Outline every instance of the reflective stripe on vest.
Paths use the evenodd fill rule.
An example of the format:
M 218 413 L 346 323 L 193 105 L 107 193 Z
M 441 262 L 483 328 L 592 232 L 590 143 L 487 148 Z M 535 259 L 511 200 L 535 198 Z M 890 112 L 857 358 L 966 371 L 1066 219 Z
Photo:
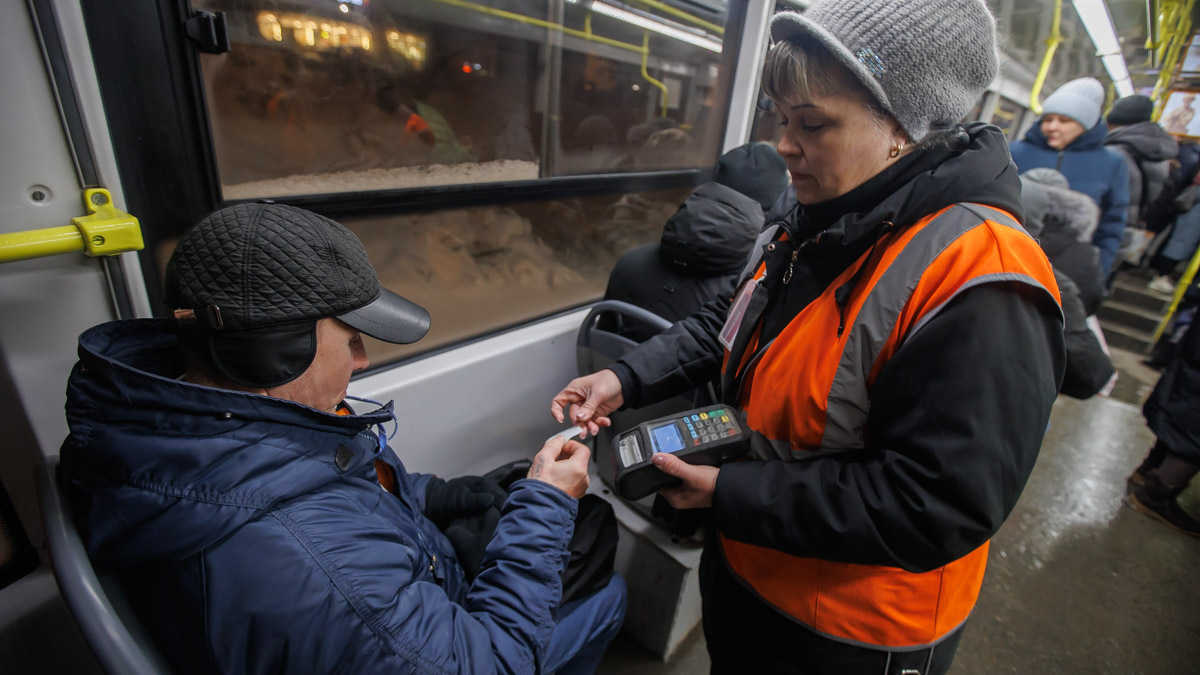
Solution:
M 893 354 L 963 291 L 985 283 L 1016 282 L 1038 289 L 1057 305 L 1059 298 L 1051 267 L 1038 245 L 1009 214 L 978 204 L 957 204 L 880 239 L 876 255 L 865 254 L 790 322 L 757 361 L 744 386 L 741 407 L 752 432 L 751 455 L 759 459 L 808 459 L 816 453 L 866 448 L 864 432 L 870 409 L 870 387 Z M 919 574 L 892 567 L 857 565 L 788 555 L 776 550 L 722 538 L 722 546 L 729 567 L 769 604 L 820 633 L 850 643 L 897 649 L 927 647 L 963 623 L 976 602 L 986 562 L 988 544 L 936 570 Z M 838 337 L 839 313 L 835 290 L 850 281 L 861 265 L 865 265 L 845 308 L 847 329 Z

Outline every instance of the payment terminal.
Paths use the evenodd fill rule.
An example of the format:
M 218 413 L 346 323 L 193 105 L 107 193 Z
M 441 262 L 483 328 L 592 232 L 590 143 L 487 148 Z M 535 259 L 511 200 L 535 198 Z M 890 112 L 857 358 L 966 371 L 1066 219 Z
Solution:
M 748 437 L 732 408 L 709 406 L 646 422 L 618 435 L 613 442 L 613 456 L 616 490 L 622 497 L 632 500 L 640 499 L 660 489 L 679 485 L 679 480 L 664 473 L 650 462 L 652 455 L 658 452 L 672 453 L 690 464 L 716 466 L 745 454 L 748 447 Z

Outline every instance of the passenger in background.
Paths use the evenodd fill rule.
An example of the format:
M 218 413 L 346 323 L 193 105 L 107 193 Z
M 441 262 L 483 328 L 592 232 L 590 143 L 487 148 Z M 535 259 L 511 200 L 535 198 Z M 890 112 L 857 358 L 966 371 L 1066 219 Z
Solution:
M 551 401 L 551 413 L 562 422 L 569 404 L 574 422 L 593 421 L 621 408 L 656 403 L 720 377 L 722 402 L 738 413 L 750 434 L 745 461 L 696 467 L 669 453 L 653 454 L 653 464 L 682 484 L 659 492 L 677 509 L 712 508 L 700 573 L 704 630 L 714 673 L 918 673 L 940 675 L 948 670 L 981 588 L 990 540 L 1009 514 L 1034 466 L 1064 369 L 1063 320 L 1053 268 L 1021 224 L 1020 183 L 1002 131 L 988 124 L 958 125 L 995 78 L 999 66 L 995 22 L 984 0 L 817 0 L 804 13 L 775 14 L 762 82 L 784 128 L 777 149 L 787 165 L 797 206 L 764 237 L 739 277 L 736 312 L 727 293 L 632 351 L 606 369 L 571 381 Z
M 100 573 L 114 573 L 162 654 L 181 673 L 591 673 L 623 620 L 625 593 L 620 576 L 598 579 L 599 589 L 560 607 L 562 582 L 579 499 L 587 486 L 588 448 L 578 443 L 552 439 L 537 455 L 526 480 L 517 480 L 507 493 L 477 476 L 449 480 L 409 473 L 386 442 L 398 423 L 390 403 L 355 412 L 344 401 L 352 372 L 368 366 L 360 332 L 394 343 L 414 343 L 428 331 L 428 312 L 382 287 L 356 235 L 328 218 L 284 205 L 242 204 L 219 210 L 183 235 L 167 267 L 165 297 L 173 318 L 108 322 L 80 335 L 79 361 L 68 384 L 67 418 L 71 432 L 61 450 L 61 472 L 91 560 Z M 460 563 L 478 564 L 473 581 Z
M 1125 160 L 1129 178 L 1129 203 L 1126 223 L 1128 227 L 1143 228 L 1145 212 L 1162 192 L 1169 178 L 1170 161 L 1179 154 L 1179 143 L 1156 123 L 1151 121 L 1154 103 L 1148 96 L 1134 95 L 1118 100 L 1113 106 L 1107 117 L 1109 132 L 1104 146 L 1117 152 Z
M 1059 393 L 1076 398 L 1086 399 L 1100 392 L 1112 377 L 1114 369 L 1097 336 L 1088 325 L 1087 318 L 1096 308 L 1088 309 L 1080 288 L 1070 274 L 1056 262 L 1056 253 L 1059 260 L 1091 271 L 1083 273 L 1097 305 L 1102 297 L 1103 280 L 1099 275 L 1097 250 L 1091 244 L 1076 238 L 1076 232 L 1065 225 L 1060 215 L 1066 215 L 1068 219 L 1075 216 L 1075 209 L 1067 209 L 1065 214 L 1052 214 L 1051 191 L 1073 196 L 1076 204 L 1082 202 L 1084 206 L 1079 211 L 1092 217 L 1092 227 L 1085 229 L 1090 237 L 1099 209 L 1084 195 L 1048 185 L 1057 178 L 1065 185 L 1062 175 L 1050 169 L 1036 169 L 1022 175 L 1022 202 L 1025 209 L 1024 227 L 1042 246 L 1054 267 L 1054 275 L 1058 284 L 1064 315 L 1064 333 L 1066 349 L 1066 367 Z M 1058 204 L 1071 203 L 1059 199 Z
M 1124 160 L 1115 152 L 1103 147 L 1108 130 L 1100 118 L 1105 96 L 1103 86 L 1094 78 L 1080 78 L 1064 84 L 1046 99 L 1042 119 L 1027 132 L 1025 139 L 1011 144 L 1012 158 L 1021 172 L 1040 167 L 1054 168 L 1064 174 L 1074 190 L 1087 194 L 1101 209 L 1101 220 L 1091 241 L 1100 249 L 1101 268 L 1106 277 L 1113 266 L 1117 251 L 1122 241 L 1128 215 L 1129 197 L 1129 176 Z
M 1036 238 L 1057 272 L 1062 272 L 1072 280 L 1077 287 L 1087 316 L 1095 314 L 1105 296 L 1105 281 L 1100 265 L 1098 248 L 1090 242 L 1098 225 L 1100 210 L 1086 195 L 1070 190 L 1068 180 L 1060 173 L 1052 169 L 1041 168 L 1022 173 L 1023 200 L 1027 219 L 1026 228 Z M 1039 223 L 1040 233 L 1034 232 Z
M 604 299 L 619 300 L 644 308 L 672 322 L 688 317 L 722 292 L 730 295 L 735 274 L 744 266 L 752 245 L 764 225 L 763 213 L 787 187 L 787 170 L 784 161 L 769 144 L 749 143 L 728 152 L 719 159 L 714 181 L 699 186 L 664 225 L 661 242 L 642 245 L 623 254 L 612 269 Z M 615 330 L 640 343 L 658 333 L 642 325 L 626 323 Z
M 1193 319 L 1179 344 L 1177 353 L 1157 383 L 1143 410 L 1148 425 L 1157 437 L 1157 441 L 1143 462 L 1128 479 L 1128 502 L 1131 507 L 1189 535 L 1200 537 L 1200 523 L 1180 507 L 1177 499 L 1200 470 L 1200 321 Z M 1200 303 L 1200 283 L 1188 289 L 1185 302 L 1192 307 Z

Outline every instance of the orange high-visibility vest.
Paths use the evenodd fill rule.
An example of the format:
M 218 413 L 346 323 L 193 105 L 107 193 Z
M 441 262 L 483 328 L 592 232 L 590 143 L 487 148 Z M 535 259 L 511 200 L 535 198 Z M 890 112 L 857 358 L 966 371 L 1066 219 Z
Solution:
M 1051 266 L 1038 245 L 1008 213 L 977 204 L 956 204 L 924 218 L 914 225 L 882 236 L 874 253 L 868 252 L 833 281 L 823 294 L 803 309 L 769 345 L 746 376 L 739 404 L 755 437 L 751 451 L 753 458 L 789 461 L 812 457 L 814 453 L 866 448 L 864 433 L 870 406 L 870 390 L 891 355 L 961 292 L 984 283 L 1005 282 L 1026 284 L 1062 305 Z M 738 542 L 722 536 L 720 541 L 729 567 L 770 605 L 821 634 L 842 641 L 874 647 L 900 648 L 932 645 L 966 621 L 978 598 L 987 558 L 987 543 L 961 558 L 929 572 L 916 573 L 893 567 L 861 565 L 793 556 L 777 550 Z M 846 307 L 840 311 L 834 296 L 836 289 L 849 282 L 864 264 Z M 757 348 L 753 344 L 740 365 L 746 365 Z M 758 266 L 756 276 L 765 274 L 765 266 Z M 837 335 L 845 311 L 844 330 Z

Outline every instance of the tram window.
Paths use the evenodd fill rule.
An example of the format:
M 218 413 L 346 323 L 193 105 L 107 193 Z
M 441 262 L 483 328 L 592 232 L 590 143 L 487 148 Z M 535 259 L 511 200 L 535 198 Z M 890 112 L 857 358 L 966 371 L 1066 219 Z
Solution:
M 1001 95 L 995 111 L 990 122 L 1001 129 L 1010 140 L 1014 139 L 1026 109 L 1019 104 Z
M 673 10 L 668 3 L 623 5 L 617 1 L 405 0 L 281 3 L 270 0 L 200 0 L 196 5 L 227 13 L 232 52 L 200 57 L 217 165 L 225 200 L 463 184 L 534 180 L 542 177 L 713 166 L 718 156 L 730 80 L 721 67 L 726 10 Z
M 675 213 L 690 189 L 675 189 L 643 193 L 537 201 L 414 214 L 377 216 L 339 219 L 360 237 L 385 286 L 429 309 L 432 316 L 431 332 L 417 344 L 406 346 L 368 340 L 368 355 L 375 366 L 601 298 L 611 270 L 620 254 L 636 246 L 659 240 L 665 220 Z

